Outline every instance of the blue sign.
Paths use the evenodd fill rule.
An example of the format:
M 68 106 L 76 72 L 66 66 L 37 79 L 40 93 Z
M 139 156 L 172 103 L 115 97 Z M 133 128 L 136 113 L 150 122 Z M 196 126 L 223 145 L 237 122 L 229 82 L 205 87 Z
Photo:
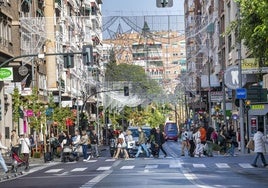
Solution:
M 237 88 L 236 91 L 236 99 L 246 99 L 247 97 L 247 90 L 244 88 Z

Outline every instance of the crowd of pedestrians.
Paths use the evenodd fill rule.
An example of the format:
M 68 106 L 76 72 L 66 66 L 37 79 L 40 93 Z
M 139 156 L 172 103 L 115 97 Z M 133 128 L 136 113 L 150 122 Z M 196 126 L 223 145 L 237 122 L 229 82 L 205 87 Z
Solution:
M 203 125 L 198 126 L 191 126 L 188 131 L 184 126 L 181 130 L 181 156 L 185 156 L 185 152 L 188 152 L 188 155 L 192 157 L 202 157 L 206 156 L 211 157 L 213 156 L 213 151 L 215 150 L 224 155 L 229 156 L 235 156 L 235 148 L 238 147 L 240 139 L 239 132 L 235 131 L 233 126 L 231 124 L 227 129 L 227 126 L 222 126 L 219 131 L 216 130 L 212 127 L 206 127 Z

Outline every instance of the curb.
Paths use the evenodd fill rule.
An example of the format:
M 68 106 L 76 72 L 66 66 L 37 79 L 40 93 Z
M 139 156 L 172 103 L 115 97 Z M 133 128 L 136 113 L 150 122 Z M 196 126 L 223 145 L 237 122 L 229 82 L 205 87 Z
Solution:
M 24 176 L 35 172 L 46 168 L 52 166 L 56 165 L 62 162 L 51 162 L 49 163 L 34 163 L 30 165 L 30 170 L 28 171 L 21 171 L 14 173 L 8 174 L 4 174 L 0 175 L 0 183 L 6 181 L 14 180 L 15 179 L 19 177 L 23 177 Z

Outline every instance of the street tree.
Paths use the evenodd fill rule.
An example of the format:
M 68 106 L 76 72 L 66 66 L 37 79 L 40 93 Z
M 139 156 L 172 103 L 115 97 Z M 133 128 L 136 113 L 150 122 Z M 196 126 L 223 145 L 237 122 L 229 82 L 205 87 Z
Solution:
M 258 59 L 259 61 L 259 65 L 262 66 L 267 62 L 268 56 L 268 1 L 266 0 L 238 0 L 236 1 L 240 4 L 241 20 L 235 25 L 239 26 L 238 24 L 240 23 L 240 37 L 244 42 L 245 46 L 249 49 L 252 54 L 252 56 Z

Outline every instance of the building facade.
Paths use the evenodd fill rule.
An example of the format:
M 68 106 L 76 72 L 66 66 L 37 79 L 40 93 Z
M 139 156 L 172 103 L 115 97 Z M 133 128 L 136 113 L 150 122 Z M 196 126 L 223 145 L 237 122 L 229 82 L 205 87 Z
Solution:
M 0 81 L 1 87 L 1 101 L 8 101 L 9 105 L 6 113 L 2 107 L 1 110 L 2 117 L 0 131 L 4 132 L 7 140 L 11 129 L 16 129 L 20 132 L 24 131 L 22 127 L 22 119 L 17 125 L 12 122 L 12 92 L 15 86 L 19 88 L 21 95 L 30 95 L 34 87 L 38 88 L 39 100 L 44 103 L 48 102 L 49 95 L 52 94 L 56 103 L 61 106 L 67 106 L 75 108 L 77 110 L 81 110 L 81 106 L 85 103 L 85 111 L 89 119 L 96 120 L 96 111 L 92 110 L 97 102 L 97 98 L 91 97 L 85 101 L 82 94 L 91 95 L 90 91 L 95 87 L 100 78 L 101 73 L 100 64 L 100 53 L 102 37 L 101 27 L 102 23 L 101 6 L 102 0 L 84 0 L 80 1 L 74 0 L 21 0 L 17 1 L 3 0 L 0 5 L 0 42 L 6 45 L 0 45 L 0 64 L 11 58 L 22 56 L 21 58 L 17 58 L 4 66 L 13 68 L 14 80 L 4 80 Z M 83 57 L 82 53 L 84 44 L 93 46 L 93 61 L 88 65 L 83 63 Z M 72 54 L 73 60 L 73 67 L 70 68 L 63 65 L 65 56 L 61 54 Z

